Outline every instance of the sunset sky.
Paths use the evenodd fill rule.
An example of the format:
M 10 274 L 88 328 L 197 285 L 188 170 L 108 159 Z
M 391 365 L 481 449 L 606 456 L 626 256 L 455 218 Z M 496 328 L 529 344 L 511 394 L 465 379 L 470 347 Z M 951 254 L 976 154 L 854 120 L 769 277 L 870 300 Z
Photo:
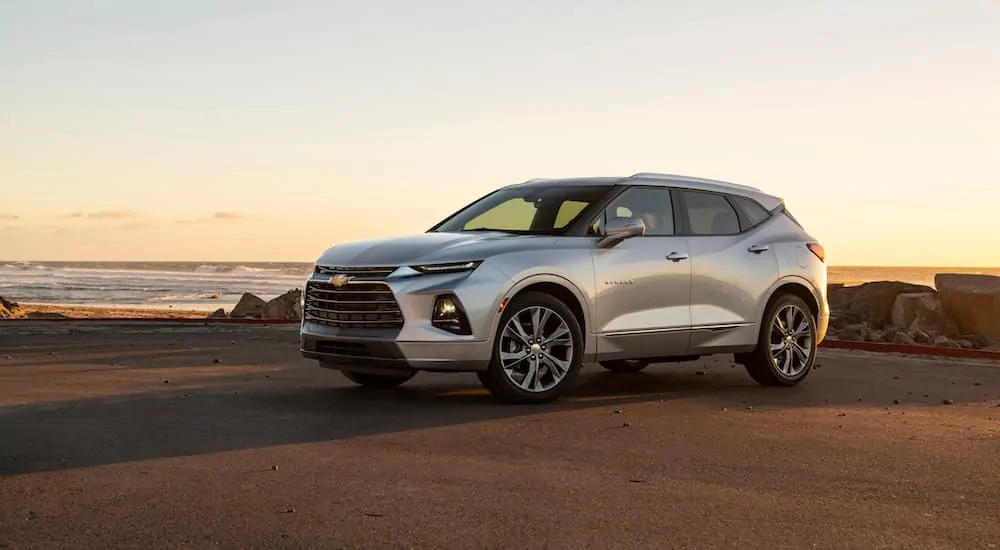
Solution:
M 131 260 L 312 261 L 327 246 L 345 240 L 422 231 L 453 210 L 496 187 L 536 177 L 620 175 L 652 170 L 721 179 L 757 186 L 785 198 L 793 213 L 825 244 L 831 263 L 841 265 L 1000 266 L 1000 3 L 995 0 L 692 1 L 524 2 L 325 0 L 203 2 L 24 0 L 0 4 L 0 260 Z

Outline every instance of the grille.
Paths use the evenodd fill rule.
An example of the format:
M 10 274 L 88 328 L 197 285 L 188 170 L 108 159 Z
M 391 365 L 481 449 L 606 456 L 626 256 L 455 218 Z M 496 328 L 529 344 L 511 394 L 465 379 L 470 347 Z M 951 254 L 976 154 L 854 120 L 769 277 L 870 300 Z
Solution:
M 382 281 L 356 280 L 337 289 L 332 283 L 312 280 L 307 282 L 304 300 L 304 315 L 308 321 L 333 327 L 352 328 L 377 328 L 384 329 L 401 328 L 403 324 L 402 312 L 389 286 Z M 396 268 L 317 268 L 315 273 L 325 275 L 346 274 L 360 279 L 375 278 L 384 278 Z
M 363 278 L 385 278 L 397 269 L 396 267 L 333 267 L 315 266 L 315 274 L 327 276 L 332 276 L 338 274 L 343 274 Z

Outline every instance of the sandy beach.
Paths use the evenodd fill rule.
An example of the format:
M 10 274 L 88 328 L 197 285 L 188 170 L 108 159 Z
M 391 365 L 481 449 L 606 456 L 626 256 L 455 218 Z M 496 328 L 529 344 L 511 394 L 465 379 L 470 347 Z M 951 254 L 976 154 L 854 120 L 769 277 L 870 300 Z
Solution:
M 107 318 L 120 319 L 130 318 L 135 319 L 162 318 L 174 319 L 189 318 L 205 318 L 207 314 L 203 311 L 181 310 L 168 308 L 158 309 L 122 307 L 92 307 L 32 304 L 18 303 L 19 307 L 12 312 L 10 319 L 24 319 L 50 317 L 65 317 L 79 319 Z
M 617 375 L 589 365 L 566 401 L 537 408 L 498 405 L 471 375 L 421 374 L 396 391 L 367 391 L 297 355 L 297 326 L 124 326 L 69 322 L 9 325 L 0 337 L 0 548 L 128 547 L 243 548 L 648 548 L 666 545 L 678 548 L 987 548 L 1000 543 L 995 497 L 1000 491 L 1000 458 L 995 443 L 1000 431 L 1000 368 L 997 363 L 925 359 L 822 350 L 818 369 L 805 385 L 791 389 L 761 388 L 725 359 L 653 367 L 639 375 Z

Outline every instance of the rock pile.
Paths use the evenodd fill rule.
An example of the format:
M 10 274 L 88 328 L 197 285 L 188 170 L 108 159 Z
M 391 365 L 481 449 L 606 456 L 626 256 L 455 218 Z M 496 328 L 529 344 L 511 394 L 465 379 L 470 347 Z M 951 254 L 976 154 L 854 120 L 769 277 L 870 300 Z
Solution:
M 976 349 L 1000 349 L 1000 277 L 980 275 L 950 274 L 938 274 L 935 279 L 936 290 L 930 287 L 894 281 L 872 282 L 854 286 L 829 285 L 828 292 L 831 314 L 829 337 L 833 339 L 930 345 Z
M 13 317 L 15 311 L 20 307 L 17 303 L 2 296 L 0 296 L 0 319 L 5 319 Z
M 284 320 L 294 320 L 301 319 L 302 314 L 301 301 L 302 289 L 292 289 L 287 292 L 269 301 L 265 301 L 251 293 L 244 293 L 239 301 L 229 314 L 228 318 L 246 318 Z M 226 318 L 227 316 L 223 309 L 218 309 L 207 317 L 210 318 Z

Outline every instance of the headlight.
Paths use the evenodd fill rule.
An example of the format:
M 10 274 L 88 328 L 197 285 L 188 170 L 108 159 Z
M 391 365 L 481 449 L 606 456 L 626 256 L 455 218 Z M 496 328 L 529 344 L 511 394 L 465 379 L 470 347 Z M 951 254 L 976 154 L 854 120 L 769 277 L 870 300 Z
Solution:
M 463 262 L 412 266 L 412 269 L 421 273 L 427 274 L 454 273 L 471 271 L 477 268 L 483 261 L 467 261 Z

